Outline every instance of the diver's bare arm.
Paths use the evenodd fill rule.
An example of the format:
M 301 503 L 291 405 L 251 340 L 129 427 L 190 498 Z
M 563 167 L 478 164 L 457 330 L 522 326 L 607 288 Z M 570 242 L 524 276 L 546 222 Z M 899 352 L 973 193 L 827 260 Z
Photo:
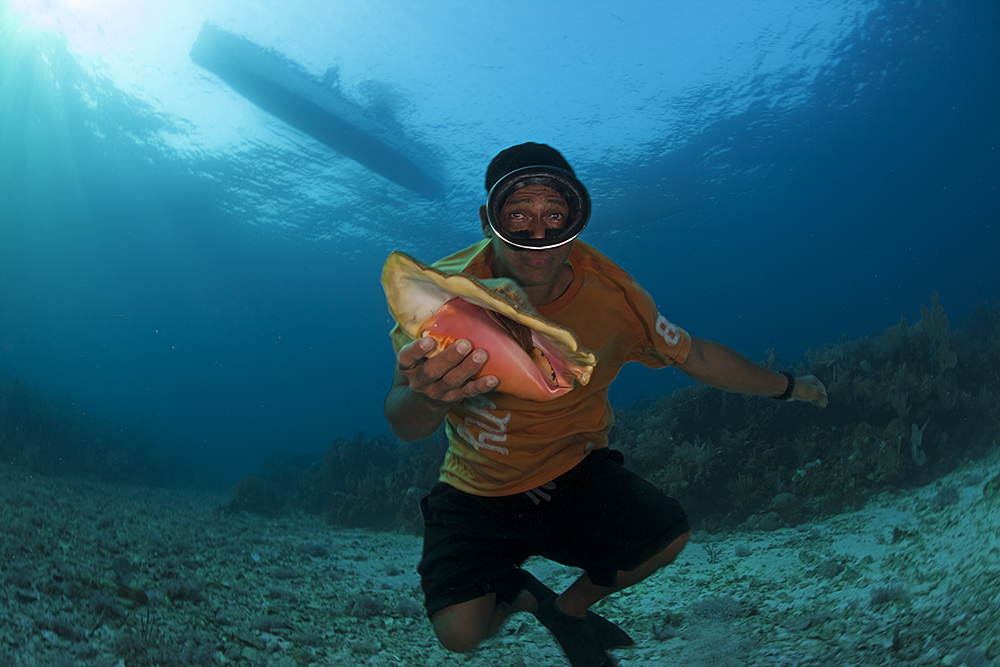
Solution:
M 782 395 L 787 385 L 787 379 L 781 374 L 754 363 L 731 348 L 709 340 L 693 337 L 691 349 L 687 358 L 678 368 L 692 379 L 725 391 L 770 396 Z M 796 377 L 792 399 L 809 402 L 820 407 L 825 407 L 828 402 L 826 387 L 811 374 Z
M 398 353 L 393 385 L 385 401 L 384 410 L 392 431 L 401 440 L 410 441 L 430 436 L 437 430 L 452 404 L 469 397 L 488 392 L 497 385 L 496 376 L 485 376 L 471 381 L 472 376 L 480 369 L 487 358 L 486 350 L 472 350 L 469 341 L 463 339 L 455 342 L 439 354 L 429 358 L 425 355 L 433 348 L 433 342 L 426 337 L 402 347 Z
M 404 441 L 408 442 L 429 436 L 435 432 L 442 422 L 450 405 L 437 406 L 424 399 L 421 395 L 411 391 L 406 382 L 394 385 L 385 400 L 384 411 L 394 435 Z M 397 370 L 395 375 L 403 375 Z

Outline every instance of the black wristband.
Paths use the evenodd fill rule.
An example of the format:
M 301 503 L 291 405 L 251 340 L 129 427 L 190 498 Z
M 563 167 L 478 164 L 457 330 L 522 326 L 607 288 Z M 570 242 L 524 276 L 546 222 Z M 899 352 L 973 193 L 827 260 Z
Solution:
M 795 387 L 795 379 L 793 375 L 786 371 L 781 371 L 779 372 L 787 378 L 787 386 L 783 393 L 774 397 L 776 400 L 783 401 L 790 401 Z

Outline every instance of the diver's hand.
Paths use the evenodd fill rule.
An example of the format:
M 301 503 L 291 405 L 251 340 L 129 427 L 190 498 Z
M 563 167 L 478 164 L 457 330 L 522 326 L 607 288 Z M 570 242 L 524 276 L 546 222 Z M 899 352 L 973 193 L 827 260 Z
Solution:
M 470 341 L 463 339 L 457 340 L 440 353 L 432 357 L 426 355 L 434 349 L 434 341 L 428 337 L 422 337 L 401 348 L 397 356 L 398 371 L 407 377 L 410 390 L 439 407 L 443 407 L 492 390 L 496 387 L 498 380 L 497 376 L 487 375 L 473 380 L 472 376 L 481 369 L 488 357 L 487 352 L 481 348 L 473 350 Z
M 812 375 L 803 375 L 795 377 L 795 385 L 791 399 L 795 401 L 802 401 L 811 403 L 821 408 L 825 408 L 828 403 L 828 397 L 826 388 L 820 380 Z

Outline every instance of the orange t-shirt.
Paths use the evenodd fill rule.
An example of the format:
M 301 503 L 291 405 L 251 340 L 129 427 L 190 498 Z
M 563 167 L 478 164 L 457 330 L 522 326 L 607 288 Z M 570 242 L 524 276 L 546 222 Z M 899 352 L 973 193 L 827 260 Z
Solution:
M 586 243 L 576 240 L 568 260 L 573 270 L 573 283 L 556 301 L 537 308 L 538 315 L 575 332 L 583 347 L 595 353 L 597 360 L 590 382 L 548 402 L 532 402 L 495 391 L 454 404 L 445 418 L 449 447 L 438 479 L 472 495 L 504 496 L 531 490 L 548 482 L 576 466 L 591 450 L 608 447 L 607 435 L 615 419 L 608 401 L 608 387 L 625 363 L 636 360 L 654 369 L 685 362 L 691 343 L 690 335 L 661 316 L 654 301 L 626 272 Z M 481 279 L 492 278 L 493 252 L 487 239 L 433 264 L 442 273 L 463 273 Z M 396 352 L 411 340 L 397 325 L 391 333 Z

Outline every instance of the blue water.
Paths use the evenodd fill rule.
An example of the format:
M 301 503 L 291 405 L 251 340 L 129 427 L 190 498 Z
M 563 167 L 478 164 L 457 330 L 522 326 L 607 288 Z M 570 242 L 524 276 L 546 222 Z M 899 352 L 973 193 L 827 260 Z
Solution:
M 477 239 L 484 167 L 495 152 L 520 141 L 547 141 L 564 153 L 590 190 L 596 210 L 584 237 L 635 275 L 672 321 L 760 360 L 773 347 L 787 362 L 822 344 L 873 334 L 905 316 L 913 322 L 934 289 L 955 323 L 1000 292 L 1000 10 L 989 2 L 675 2 L 563 2 L 460 5 L 452 2 L 283 3 L 248 11 L 239 3 L 171 2 L 170 11 L 103 4 L 9 2 L 0 4 L 0 371 L 165 443 L 196 447 L 235 475 L 276 454 L 322 451 L 334 436 L 388 434 L 381 410 L 393 361 L 378 270 L 389 251 L 400 248 L 428 262 Z M 318 78 L 335 67 L 341 91 L 396 121 L 440 163 L 446 195 L 427 201 L 268 115 L 187 57 L 205 21 L 273 50 Z M 683 386 L 679 372 L 625 371 L 612 390 L 621 405 Z

